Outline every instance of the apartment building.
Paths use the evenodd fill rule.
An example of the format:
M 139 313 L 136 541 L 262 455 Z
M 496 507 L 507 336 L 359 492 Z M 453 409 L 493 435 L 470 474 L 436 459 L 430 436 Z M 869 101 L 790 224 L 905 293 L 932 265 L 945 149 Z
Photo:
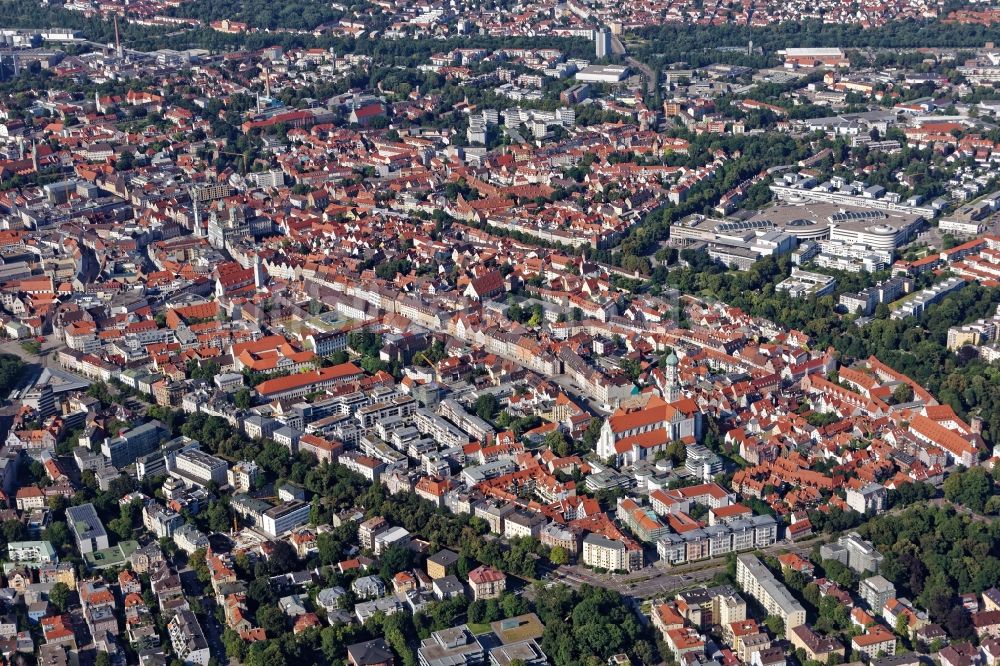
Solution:
M 454 448 L 463 446 L 470 441 L 468 433 L 436 414 L 425 408 L 419 408 L 414 414 L 414 424 L 421 433 L 430 436 L 436 440 L 442 448 Z
M 227 471 L 227 480 L 229 485 L 237 492 L 248 492 L 252 489 L 255 482 L 260 476 L 262 472 L 260 467 L 253 461 L 240 461 Z
M 597 534 L 592 533 L 585 536 L 583 540 L 582 561 L 586 565 L 611 571 L 632 571 L 642 567 L 642 550 L 630 550 L 625 542 L 618 540 L 612 540 Z
M 468 413 L 462 405 L 455 400 L 450 398 L 441 401 L 439 408 L 440 415 L 452 422 L 476 440 L 486 442 L 495 432 L 494 428 L 488 423 L 477 416 Z
M 876 625 L 865 634 L 852 638 L 852 649 L 863 656 L 866 660 L 871 661 L 881 656 L 894 656 L 896 646 L 896 636 L 887 629 L 880 625 Z
M 697 560 L 723 556 L 730 552 L 741 552 L 773 545 L 777 540 L 777 522 L 773 516 L 761 515 L 696 529 L 692 529 L 679 534 L 673 533 L 663 534 L 657 541 L 657 552 L 663 560 L 675 565 Z
M 620 521 L 626 525 L 639 540 L 646 542 L 653 542 L 662 536 L 669 533 L 669 527 L 660 521 L 653 510 L 648 508 L 639 506 L 635 501 L 629 498 L 619 498 L 617 516 Z
M 861 573 L 867 572 L 878 573 L 883 557 L 869 542 L 864 540 L 856 531 L 839 538 L 837 542 L 821 546 L 821 556 L 823 560 L 830 559 L 836 560 L 847 566 L 856 572 Z
M 9 542 L 7 559 L 18 564 L 25 564 L 40 565 L 58 562 L 58 556 L 52 544 L 48 541 L 21 541 L 17 542 Z
M 861 597 L 868 605 L 874 615 L 880 615 L 883 609 L 888 601 L 896 597 L 896 592 L 894 584 L 879 574 L 865 579 L 859 583 L 859 593 Z
M 361 407 L 355 414 L 360 426 L 365 429 L 373 428 L 376 424 L 392 419 L 406 418 L 412 415 L 418 407 L 417 401 L 407 395 L 393 397 L 391 400 Z
M 211 656 L 208 643 L 196 616 L 190 610 L 181 610 L 168 622 L 168 631 L 175 654 L 186 665 L 195 664 L 199 666 L 207 666 Z
M 381 516 L 377 516 L 364 521 L 360 524 L 358 530 L 358 535 L 362 548 L 370 550 L 374 548 L 374 539 L 376 535 L 390 528 L 388 521 Z
M 806 611 L 791 595 L 785 586 L 777 580 L 766 566 L 753 554 L 742 554 L 737 557 L 737 582 L 741 588 L 760 603 L 769 614 L 778 616 L 783 620 L 786 631 L 805 623 Z
M 845 648 L 840 642 L 833 638 L 823 636 L 817 633 L 808 626 L 803 624 L 786 631 L 786 635 L 793 646 L 804 651 L 808 660 L 823 663 L 828 663 L 828 659 L 832 656 L 836 656 L 838 661 L 842 660 L 845 655 Z

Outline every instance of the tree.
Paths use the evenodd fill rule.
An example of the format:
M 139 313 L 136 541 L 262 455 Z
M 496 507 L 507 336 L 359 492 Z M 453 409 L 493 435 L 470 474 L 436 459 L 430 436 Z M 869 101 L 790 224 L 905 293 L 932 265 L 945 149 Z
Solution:
M 231 522 L 229 513 L 224 504 L 219 501 L 212 501 L 207 511 L 208 524 L 210 529 L 214 532 L 228 532 L 231 527 Z
M 250 600 L 261 606 L 267 604 L 273 603 L 277 601 L 277 597 L 269 579 L 265 576 L 252 580 L 247 589 L 247 595 Z
M 274 543 L 272 552 L 268 559 L 268 567 L 271 575 L 278 575 L 286 573 L 295 569 L 298 564 L 298 557 L 293 547 L 286 541 L 278 541 Z
M 396 572 L 408 570 L 412 568 L 415 562 L 414 551 L 409 548 L 401 546 L 397 544 L 393 544 L 382 553 L 380 572 L 383 578 L 389 581 Z
M 598 440 L 599 440 L 604 421 L 599 418 L 591 418 L 585 431 L 582 440 L 584 446 L 586 450 L 583 452 L 589 451 L 594 449 Z
M 27 535 L 27 530 L 24 524 L 18 520 L 13 519 L 2 522 L 4 523 L 0 527 L 0 533 L 2 533 L 3 539 L 7 543 L 24 540 Z
M 569 560 L 568 552 L 561 546 L 555 546 L 551 548 L 549 555 L 550 562 L 555 565 L 563 565 L 568 564 Z
M 266 632 L 270 636 L 279 636 L 286 631 L 287 626 L 286 617 L 282 611 L 275 606 L 269 604 L 263 605 L 257 610 L 257 622 Z
M 913 400 L 914 394 L 912 386 L 906 383 L 901 383 L 894 389 L 892 394 L 894 401 L 898 404 L 903 404 L 911 402 Z
M 575 664 L 605 663 L 610 656 L 627 651 L 637 661 L 641 659 L 643 663 L 657 663 L 653 648 L 654 640 L 651 632 L 638 620 L 619 594 L 610 590 L 585 585 L 575 591 L 562 583 L 550 586 L 535 585 L 536 610 L 545 627 L 542 639 L 542 648 L 556 666 Z
M 252 405 L 252 394 L 248 388 L 244 387 L 236 391 L 233 396 L 235 406 L 241 409 L 249 409 Z
M 905 639 L 909 639 L 909 624 L 908 615 L 901 613 L 897 618 L 894 627 L 896 634 Z
M 784 622 L 780 616 L 772 615 L 768 615 L 764 621 L 765 626 L 776 636 L 782 636 L 784 633 Z
M 675 465 L 679 465 L 683 464 L 686 458 L 686 446 L 681 440 L 672 440 L 667 446 L 665 450 L 666 455 Z
M 188 559 L 188 564 L 195 572 L 197 577 L 200 582 L 207 585 L 211 579 L 210 573 L 207 566 L 206 559 L 206 553 L 205 549 L 197 549 L 192 553 Z
M 973 467 L 967 470 L 951 474 L 945 480 L 943 487 L 945 498 L 952 502 L 963 505 L 974 511 L 981 513 L 985 510 L 987 500 L 991 497 L 993 490 L 993 480 L 989 473 L 982 467 Z
M 544 443 L 546 447 L 551 449 L 557 456 L 564 457 L 570 454 L 570 450 L 569 442 L 561 429 L 557 428 L 550 432 L 545 436 Z
M 68 586 L 62 582 L 56 582 L 49 591 L 48 597 L 49 601 L 62 613 L 66 610 L 72 592 Z
M 222 639 L 226 654 L 229 659 L 237 661 L 241 663 L 245 661 L 246 657 L 246 649 L 247 643 L 240 636 L 237 632 L 227 627 L 224 631 Z
M 498 402 L 496 396 L 491 393 L 486 393 L 478 397 L 474 405 L 474 411 L 479 418 L 489 421 L 493 419 L 498 409 Z
M 54 522 L 43 531 L 43 538 L 51 543 L 56 550 L 61 550 L 70 543 L 70 537 L 68 529 L 65 522 Z

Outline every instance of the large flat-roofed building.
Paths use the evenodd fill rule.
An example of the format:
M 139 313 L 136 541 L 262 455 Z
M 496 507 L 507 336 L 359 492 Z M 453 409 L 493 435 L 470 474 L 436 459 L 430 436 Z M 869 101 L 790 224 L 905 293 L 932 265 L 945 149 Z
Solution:
M 135 462 L 138 457 L 154 452 L 161 442 L 169 435 L 169 431 L 158 421 L 154 420 L 143 424 L 124 433 L 120 436 L 106 439 L 102 444 L 101 451 L 104 456 L 109 459 L 113 466 L 120 469 Z
M 807 48 L 787 48 L 777 53 L 784 56 L 785 65 L 810 67 L 818 66 L 839 67 L 850 67 L 850 61 L 841 49 L 835 47 L 829 48 L 809 47 Z
M 935 208 L 919 206 L 916 199 L 901 203 L 899 195 L 874 186 L 866 187 L 864 183 L 854 182 L 849 183 L 836 176 L 829 181 L 821 183 L 812 177 L 796 173 L 786 173 L 781 179 L 774 182 L 769 187 L 773 194 L 780 200 L 792 203 L 814 202 L 829 203 L 868 210 L 909 214 L 926 220 L 935 217 Z
M 835 206 L 830 209 L 808 205 L 791 206 L 779 204 L 767 208 L 745 219 L 727 218 L 713 218 L 698 214 L 688 216 L 672 224 L 671 229 L 671 238 L 683 240 L 700 240 L 708 242 L 730 243 L 745 242 L 752 236 L 762 233 L 778 231 L 791 235 L 800 241 L 826 238 L 829 234 L 828 216 L 839 209 Z
M 809 296 L 819 297 L 833 292 L 836 285 L 836 279 L 830 276 L 793 267 L 790 276 L 775 286 L 777 291 L 786 292 L 793 298 L 801 298 Z
M 428 638 L 421 642 L 418 655 L 421 666 L 460 666 L 480 664 L 485 663 L 485 651 L 482 645 L 466 624 L 435 632 Z
M 228 467 L 227 462 L 198 449 L 192 448 L 177 454 L 169 466 L 170 475 L 199 486 L 205 486 L 213 482 L 221 486 L 226 484 Z
M 59 558 L 52 544 L 48 541 L 20 541 L 20 542 L 8 542 L 8 560 L 15 563 L 38 565 L 58 562 Z
M 875 550 L 871 543 L 865 540 L 856 531 L 839 538 L 837 542 L 821 546 L 820 553 L 822 560 L 833 559 L 838 561 L 859 573 L 869 572 L 878 573 L 883 559 L 882 554 Z
M 79 550 L 82 555 L 105 549 L 109 547 L 108 535 L 98 516 L 93 504 L 88 503 L 66 509 L 66 521 L 74 536 Z
M 904 319 L 910 317 L 918 317 L 922 315 L 926 308 L 938 302 L 951 293 L 965 287 L 967 283 L 962 278 L 952 277 L 923 290 L 908 300 L 895 306 L 890 313 L 890 319 Z
M 273 507 L 264 512 L 261 518 L 260 526 L 269 536 L 276 537 L 308 522 L 310 513 L 311 505 L 300 501 L 294 501 Z
M 805 623 L 806 611 L 798 601 L 793 598 L 785 586 L 777 580 L 766 566 L 753 554 L 742 554 L 737 557 L 737 582 L 741 588 L 759 602 L 769 614 L 778 616 L 783 620 L 786 631 Z
M 575 76 L 576 80 L 584 82 L 599 83 L 616 83 L 621 81 L 627 76 L 628 68 L 624 66 L 606 65 L 590 65 L 577 72 Z

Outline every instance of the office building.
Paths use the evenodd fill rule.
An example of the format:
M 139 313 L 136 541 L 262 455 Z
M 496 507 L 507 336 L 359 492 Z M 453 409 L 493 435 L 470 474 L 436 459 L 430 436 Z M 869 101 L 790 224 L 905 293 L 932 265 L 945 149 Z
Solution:
M 211 483 L 221 486 L 226 484 L 228 466 L 226 461 L 204 452 L 199 449 L 192 448 L 179 453 L 174 457 L 172 466 L 168 460 L 168 466 L 170 475 L 197 486 L 206 486 Z
M 310 504 L 298 500 L 273 507 L 264 512 L 261 517 L 260 525 L 264 532 L 272 537 L 276 537 L 308 522 L 311 508 Z
M 79 552 L 83 555 L 108 548 L 109 544 L 108 535 L 98 516 L 93 504 L 89 503 L 66 508 L 66 521 L 75 538 Z
M 110 460 L 112 466 L 120 469 L 135 462 L 137 458 L 154 452 L 162 441 L 169 435 L 169 431 L 159 421 L 153 420 L 126 432 L 117 437 L 105 439 L 101 447 L 102 454 Z
M 418 653 L 419 661 L 422 666 L 474 666 L 485 663 L 486 656 L 484 648 L 477 638 L 471 631 L 468 626 L 463 624 L 449 629 L 433 632 L 429 638 L 422 641 Z

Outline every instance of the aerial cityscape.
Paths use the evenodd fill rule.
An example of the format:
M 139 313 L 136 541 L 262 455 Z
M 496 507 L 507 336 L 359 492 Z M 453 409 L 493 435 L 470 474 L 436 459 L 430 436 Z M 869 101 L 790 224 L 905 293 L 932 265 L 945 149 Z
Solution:
M 32 666 L 835 666 L 1000 666 L 1000 6 L 992 0 L 642 0 L 0 0 L 0 664 Z

